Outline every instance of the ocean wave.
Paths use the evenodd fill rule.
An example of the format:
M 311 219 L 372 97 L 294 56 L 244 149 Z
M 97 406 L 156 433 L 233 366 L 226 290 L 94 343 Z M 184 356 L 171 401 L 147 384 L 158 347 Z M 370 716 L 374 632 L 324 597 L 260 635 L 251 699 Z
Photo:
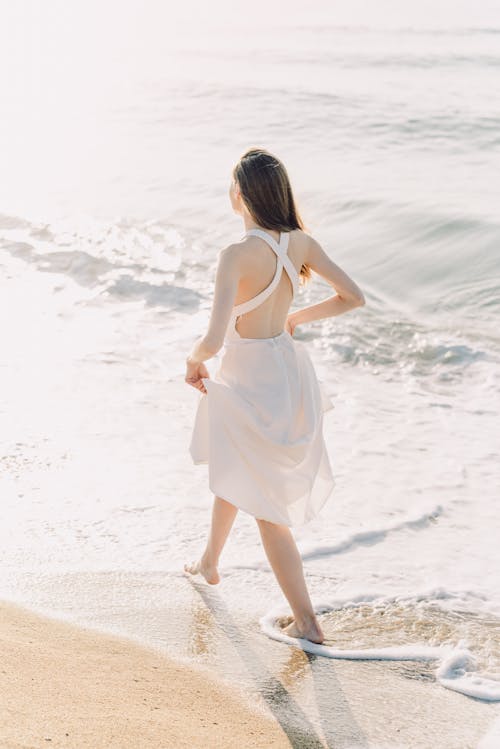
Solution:
M 371 545 L 385 541 L 386 537 L 391 534 L 408 529 L 427 529 L 437 522 L 439 517 L 444 513 L 443 505 L 437 504 L 433 509 L 417 513 L 412 517 L 406 518 L 383 527 L 369 529 L 352 533 L 336 543 L 322 546 L 301 547 L 301 555 L 304 560 L 311 560 L 348 552 L 360 546 Z
M 342 263 L 345 259 L 360 278 L 371 286 L 378 296 L 379 307 L 388 300 L 414 314 L 416 319 L 423 314 L 432 313 L 438 320 L 445 301 L 445 311 L 455 309 L 461 314 L 468 307 L 477 314 L 476 298 L 484 306 L 500 305 L 500 226 L 496 220 L 470 215 L 447 213 L 430 208 L 425 211 L 416 209 L 412 204 L 382 201 L 331 201 L 321 207 L 334 215 L 335 234 L 347 238 L 341 252 L 335 251 Z M 472 293 L 468 300 L 464 299 L 464 293 L 469 289 Z
M 185 244 L 179 231 L 159 222 L 132 223 L 124 221 L 116 223 L 85 222 L 81 225 L 40 225 L 12 216 L 0 216 L 0 248 L 40 272 L 61 274 L 83 287 L 94 289 L 97 295 L 124 301 L 143 300 L 148 306 L 161 306 L 184 312 L 197 311 L 205 296 L 192 288 L 197 286 L 196 278 L 189 284 L 190 267 L 200 275 L 203 271 L 185 257 Z
M 373 528 L 348 534 L 345 538 L 341 539 L 335 543 L 324 546 L 303 546 L 299 544 L 301 556 L 304 560 L 311 560 L 353 551 L 360 546 L 371 545 L 385 541 L 388 535 L 409 529 L 425 529 L 435 524 L 444 511 L 443 505 L 438 504 L 423 512 L 417 513 L 394 523 L 390 523 L 383 527 Z M 239 564 L 228 566 L 226 570 L 269 570 L 266 562 L 255 561 L 247 564 Z
M 498 336 L 487 336 L 482 329 L 480 335 L 474 336 L 474 327 L 468 332 L 446 324 L 440 325 L 438 319 L 433 325 L 402 318 L 400 311 L 392 309 L 389 303 L 384 309 L 372 311 L 366 308 L 362 325 L 358 317 L 341 320 L 327 320 L 321 324 L 321 332 L 302 334 L 299 329 L 295 335 L 300 338 L 308 337 L 321 352 L 321 360 L 327 366 L 342 366 L 368 368 L 372 374 L 384 376 L 394 380 L 417 378 L 431 388 L 441 382 L 464 382 L 466 378 L 474 378 L 485 383 L 485 372 L 498 371 L 500 360 L 500 340 Z M 368 294 L 368 306 L 371 298 Z
M 354 246 L 343 251 L 352 258 L 353 273 L 369 297 L 362 319 L 355 314 L 320 321 L 321 336 L 315 328 L 297 328 L 296 337 L 312 342 L 320 348 L 325 361 L 415 375 L 462 378 L 468 369 L 499 360 L 500 341 L 497 334 L 496 313 L 500 305 L 497 242 L 500 230 L 497 224 L 471 216 L 454 216 L 420 212 L 407 205 L 389 205 L 382 200 L 336 199 L 321 207 L 335 216 L 336 231 L 352 237 Z M 201 251 L 194 241 L 169 224 L 160 221 L 138 222 L 127 221 L 38 224 L 12 216 L 0 216 L 0 248 L 38 271 L 59 274 L 92 291 L 94 296 L 119 302 L 142 301 L 147 305 L 166 308 L 183 315 L 209 309 L 212 299 L 213 253 Z M 370 250 L 363 251 L 358 241 L 360 229 L 370 237 Z M 309 299 L 313 303 L 322 297 L 323 286 L 315 284 Z M 342 253 L 338 262 L 344 264 Z
M 491 702 L 500 701 L 500 653 L 491 644 L 500 626 L 500 621 L 494 617 L 487 618 L 461 612 L 445 611 L 431 606 L 434 602 L 447 597 L 454 598 L 453 592 L 437 589 L 427 591 L 424 596 L 395 597 L 380 595 L 359 596 L 314 603 L 314 609 L 320 617 L 326 639 L 321 645 L 302 638 L 289 637 L 282 630 L 282 625 L 291 619 L 288 607 L 281 603 L 269 610 L 259 621 L 262 630 L 268 637 L 322 657 L 355 660 L 408 661 L 430 663 L 438 661 L 433 670 L 419 667 L 406 672 L 406 677 L 435 680 L 444 687 L 468 696 Z M 328 645 L 331 638 L 337 646 Z

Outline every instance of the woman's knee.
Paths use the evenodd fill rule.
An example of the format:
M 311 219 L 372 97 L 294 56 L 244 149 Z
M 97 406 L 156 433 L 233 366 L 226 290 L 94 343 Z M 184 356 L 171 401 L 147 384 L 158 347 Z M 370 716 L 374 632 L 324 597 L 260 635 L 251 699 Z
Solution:
M 282 524 L 260 518 L 256 518 L 257 523 L 261 530 L 269 530 L 274 531 L 278 530 L 287 529 L 287 526 Z

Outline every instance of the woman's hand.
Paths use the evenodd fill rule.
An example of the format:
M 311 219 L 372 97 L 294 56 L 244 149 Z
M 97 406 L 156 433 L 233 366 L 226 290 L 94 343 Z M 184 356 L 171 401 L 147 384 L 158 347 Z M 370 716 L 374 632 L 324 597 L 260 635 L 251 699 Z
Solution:
M 297 323 L 296 323 L 291 315 L 289 315 L 286 320 L 285 327 L 285 331 L 286 329 L 293 338 L 293 333 Z
M 209 373 L 204 362 L 192 362 L 188 357 L 186 360 L 186 369 L 185 382 L 190 385 L 198 389 L 203 393 L 207 392 L 206 388 L 201 378 L 209 378 Z

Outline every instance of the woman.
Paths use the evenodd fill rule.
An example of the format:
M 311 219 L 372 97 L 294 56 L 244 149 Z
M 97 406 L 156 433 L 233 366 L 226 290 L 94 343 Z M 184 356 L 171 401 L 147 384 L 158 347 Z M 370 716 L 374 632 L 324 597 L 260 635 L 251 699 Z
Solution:
M 322 431 L 323 412 L 334 406 L 320 385 L 305 345 L 293 338 L 295 326 L 344 313 L 365 303 L 364 296 L 356 284 L 329 258 L 317 241 L 307 234 L 296 207 L 287 172 L 281 161 L 264 149 L 253 148 L 244 153 L 233 170 L 229 195 L 233 210 L 242 217 L 246 235 L 219 252 L 215 280 L 214 298 L 207 333 L 197 340 L 187 360 L 186 382 L 202 392 L 197 409 L 190 450 L 194 463 L 208 463 L 210 487 L 214 494 L 210 533 L 204 553 L 198 561 L 184 566 L 186 573 L 201 573 L 209 584 L 219 583 L 218 560 L 239 508 L 255 516 L 268 560 L 293 612 L 294 620 L 282 630 L 288 635 L 320 643 L 325 640 L 306 587 L 301 558 L 289 527 L 307 522 L 317 515 L 333 489 L 334 481 Z M 311 278 L 311 269 L 328 281 L 337 293 L 321 302 L 289 314 L 289 307 L 300 284 Z M 213 380 L 203 363 L 218 353 L 224 345 L 224 352 Z

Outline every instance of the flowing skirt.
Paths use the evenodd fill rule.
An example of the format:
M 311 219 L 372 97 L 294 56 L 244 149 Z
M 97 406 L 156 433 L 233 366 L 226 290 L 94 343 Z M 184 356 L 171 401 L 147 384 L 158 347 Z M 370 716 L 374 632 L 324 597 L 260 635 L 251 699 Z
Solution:
M 323 413 L 335 407 L 317 378 L 313 363 L 303 343 L 294 339 L 286 330 L 277 337 L 261 339 L 241 338 L 227 342 L 214 378 L 202 378 L 207 391 L 199 396 L 189 450 L 195 464 L 208 463 L 209 488 L 213 493 L 257 518 L 291 526 L 302 525 L 316 517 L 330 495 L 335 483 L 323 434 Z

